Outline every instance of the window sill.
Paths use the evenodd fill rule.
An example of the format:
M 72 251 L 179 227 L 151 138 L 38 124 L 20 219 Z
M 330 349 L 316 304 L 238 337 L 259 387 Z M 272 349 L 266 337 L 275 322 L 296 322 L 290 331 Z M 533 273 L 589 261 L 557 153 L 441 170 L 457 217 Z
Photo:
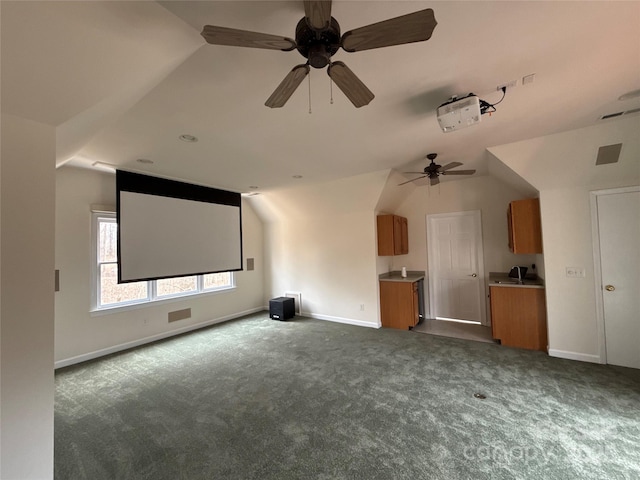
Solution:
M 90 310 L 91 317 L 96 317 L 121 313 L 140 309 L 160 306 L 165 304 L 169 304 L 179 302 L 184 302 L 193 299 L 225 293 L 235 290 L 237 286 L 231 286 L 205 292 L 192 293 L 149 301 L 147 300 L 136 303 L 132 303 L 124 305 L 119 305 L 110 307 L 94 308 Z

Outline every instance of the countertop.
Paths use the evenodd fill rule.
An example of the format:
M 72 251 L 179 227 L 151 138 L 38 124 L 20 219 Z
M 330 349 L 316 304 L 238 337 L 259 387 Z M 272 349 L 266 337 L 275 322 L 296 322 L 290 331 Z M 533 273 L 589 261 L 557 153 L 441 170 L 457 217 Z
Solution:
M 490 272 L 489 277 L 489 287 L 506 287 L 529 288 L 544 288 L 544 281 L 536 275 L 526 275 L 522 284 L 518 283 L 518 279 L 509 277 L 507 272 Z
M 506 272 L 490 272 L 489 279 L 489 287 L 500 287 L 533 288 L 544 288 L 544 280 L 534 275 L 526 275 L 522 284 L 519 284 L 517 279 L 510 278 Z M 407 271 L 407 277 L 402 277 L 400 271 L 392 271 L 379 275 L 379 281 L 406 282 L 415 282 L 425 278 L 425 271 Z
M 407 271 L 407 277 L 402 277 L 400 271 L 392 271 L 379 275 L 379 281 L 407 282 L 415 282 L 419 280 L 424 279 L 425 275 L 425 271 Z

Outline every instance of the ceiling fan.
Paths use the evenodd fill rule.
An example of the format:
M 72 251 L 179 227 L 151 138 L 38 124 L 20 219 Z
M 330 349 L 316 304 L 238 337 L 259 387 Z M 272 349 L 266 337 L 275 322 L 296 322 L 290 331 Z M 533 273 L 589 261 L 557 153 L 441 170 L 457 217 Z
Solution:
M 268 34 L 211 25 L 205 25 L 201 34 L 209 44 L 291 51 L 297 49 L 300 54 L 307 59 L 306 63 L 295 66 L 266 101 L 265 105 L 272 108 L 278 108 L 283 106 L 310 71 L 310 66 L 319 69 L 329 65 L 328 74 L 335 83 L 351 102 L 358 108 L 368 104 L 375 96 L 358 77 L 341 61 L 331 61 L 331 57 L 341 48 L 349 53 L 365 50 L 429 40 L 437 23 L 432 9 L 427 9 L 379 22 L 352 30 L 341 35 L 339 23 L 331 16 L 332 1 L 328 0 L 304 0 L 305 15 L 296 26 L 295 39 Z
M 450 170 L 456 167 L 464 165 L 459 162 L 451 162 L 444 166 L 439 165 L 434 162 L 438 154 L 434 153 L 431 153 L 426 156 L 432 162 L 428 166 L 424 168 L 423 172 L 403 172 L 406 174 L 417 174 L 421 176 L 399 184 L 399 186 L 427 177 L 430 179 L 430 185 L 436 185 L 440 183 L 439 179 L 439 175 L 473 175 L 477 170 Z

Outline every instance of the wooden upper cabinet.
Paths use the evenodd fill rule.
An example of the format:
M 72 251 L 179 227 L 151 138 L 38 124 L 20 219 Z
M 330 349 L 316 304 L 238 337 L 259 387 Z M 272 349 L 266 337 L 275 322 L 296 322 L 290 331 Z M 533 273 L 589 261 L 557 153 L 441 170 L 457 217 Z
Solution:
M 408 226 L 407 219 L 402 216 L 390 215 L 378 215 L 377 220 L 378 256 L 402 255 L 408 253 Z
M 529 254 L 542 253 L 542 246 L 541 223 L 539 200 L 538 198 L 527 199 L 514 201 L 509 204 L 508 214 L 509 248 L 513 253 L 520 254 Z

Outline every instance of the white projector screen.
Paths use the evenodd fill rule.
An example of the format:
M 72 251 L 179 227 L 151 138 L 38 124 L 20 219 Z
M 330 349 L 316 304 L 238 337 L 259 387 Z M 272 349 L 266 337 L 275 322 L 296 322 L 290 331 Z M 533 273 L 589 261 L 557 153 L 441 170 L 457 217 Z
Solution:
M 118 278 L 119 283 L 211 273 L 242 270 L 241 196 L 237 193 L 127 172 L 116 171 L 118 240 Z

